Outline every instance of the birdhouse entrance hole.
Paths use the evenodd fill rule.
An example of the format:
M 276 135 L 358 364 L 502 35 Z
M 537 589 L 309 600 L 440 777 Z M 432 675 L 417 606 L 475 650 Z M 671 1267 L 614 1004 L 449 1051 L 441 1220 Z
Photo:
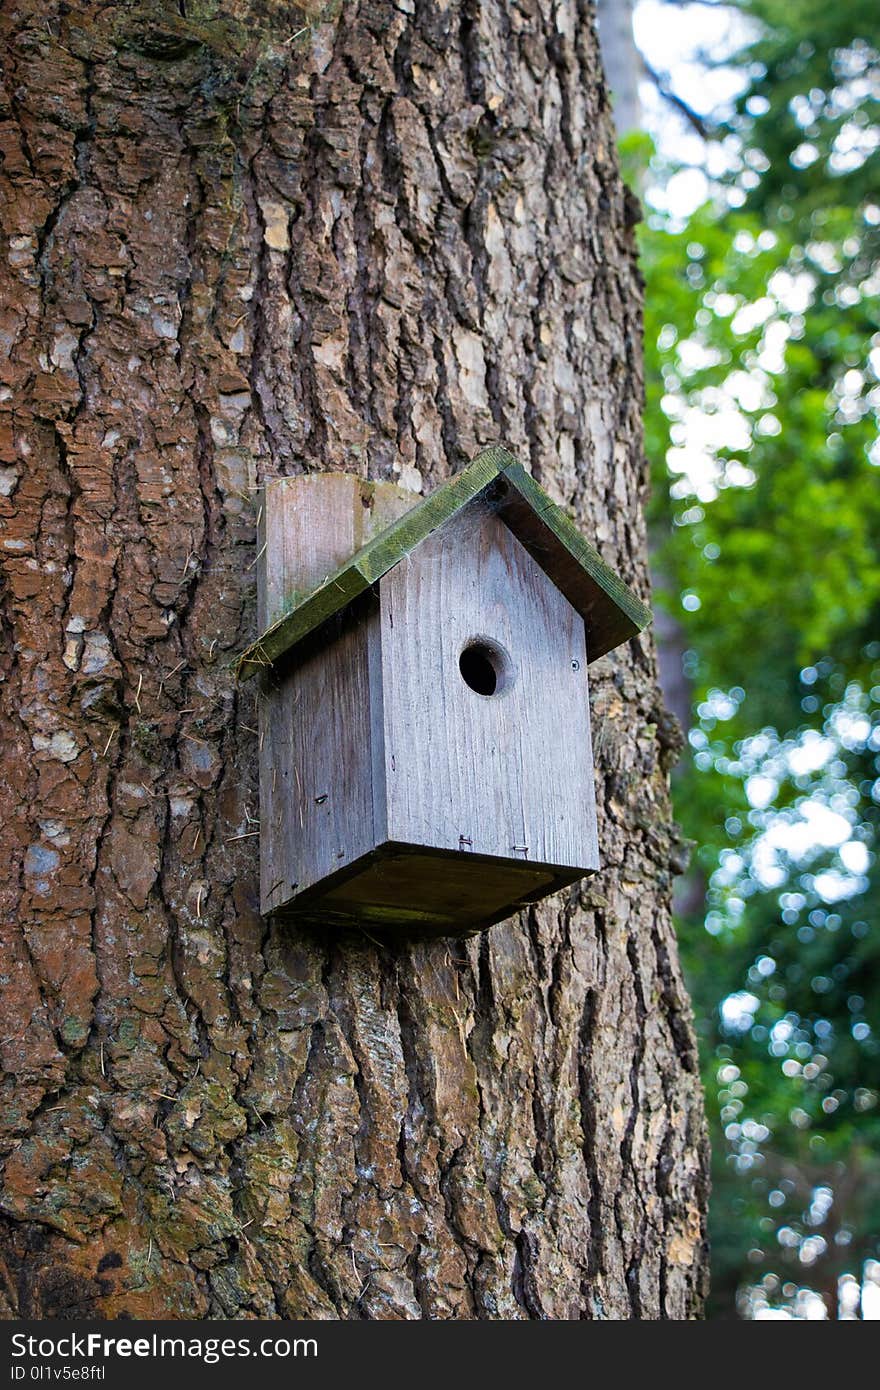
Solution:
M 483 638 L 470 640 L 462 651 L 459 660 L 459 670 L 466 685 L 478 695 L 489 697 L 500 694 L 511 683 L 512 671 L 511 662 L 505 651 L 497 644 Z

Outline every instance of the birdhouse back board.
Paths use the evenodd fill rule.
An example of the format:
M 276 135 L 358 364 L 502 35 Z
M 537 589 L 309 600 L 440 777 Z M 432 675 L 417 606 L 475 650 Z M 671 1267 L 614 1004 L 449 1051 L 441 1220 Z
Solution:
M 377 831 L 373 816 L 373 738 L 374 700 L 369 687 L 368 657 L 378 640 L 378 614 L 376 600 L 367 595 L 279 664 L 264 668 L 259 698 L 259 734 L 261 849 L 261 911 L 268 914 L 287 904 L 321 880 L 375 847 Z M 271 480 L 263 489 L 258 552 L 258 620 L 261 628 L 272 623 L 302 594 L 320 587 L 340 564 L 418 502 L 418 498 L 393 484 L 369 482 L 348 474 L 316 474 Z

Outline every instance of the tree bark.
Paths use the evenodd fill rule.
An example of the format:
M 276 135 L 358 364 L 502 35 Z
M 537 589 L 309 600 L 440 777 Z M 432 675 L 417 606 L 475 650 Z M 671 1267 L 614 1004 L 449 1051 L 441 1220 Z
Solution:
M 255 634 L 256 487 L 265 479 L 309 469 L 347 470 L 430 489 L 491 440 L 508 444 L 643 596 L 647 590 L 641 431 L 640 287 L 589 5 L 582 0 L 352 1 L 328 13 L 264 0 L 190 5 L 5 0 L 3 341 L 3 756 L 3 913 L 0 1293 L 6 1317 L 679 1318 L 698 1314 L 705 1280 L 706 1154 L 695 1047 L 668 914 L 675 853 L 652 641 L 639 638 L 592 668 L 602 874 L 473 940 L 424 943 L 298 931 L 259 918 L 255 693 L 235 688 L 230 662 Z

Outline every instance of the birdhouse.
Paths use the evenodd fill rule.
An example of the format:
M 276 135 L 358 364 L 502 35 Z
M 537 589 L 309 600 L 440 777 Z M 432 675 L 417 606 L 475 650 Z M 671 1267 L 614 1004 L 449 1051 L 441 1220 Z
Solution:
M 498 447 L 483 451 L 465 470 L 423 500 L 402 489 L 341 474 L 320 474 L 268 482 L 264 493 L 259 551 L 259 638 L 238 661 L 241 678 L 260 675 L 260 817 L 262 910 L 315 921 L 447 934 L 488 926 L 598 868 L 587 664 L 640 631 L 650 613 L 510 454 Z

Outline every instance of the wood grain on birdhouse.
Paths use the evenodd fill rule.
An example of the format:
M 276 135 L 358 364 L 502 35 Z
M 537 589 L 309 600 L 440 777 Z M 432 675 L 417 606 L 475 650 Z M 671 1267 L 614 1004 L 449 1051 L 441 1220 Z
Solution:
M 443 526 L 380 581 L 380 608 L 387 830 L 388 839 L 502 858 L 569 866 L 584 872 L 598 867 L 584 622 L 488 503 L 475 501 Z

